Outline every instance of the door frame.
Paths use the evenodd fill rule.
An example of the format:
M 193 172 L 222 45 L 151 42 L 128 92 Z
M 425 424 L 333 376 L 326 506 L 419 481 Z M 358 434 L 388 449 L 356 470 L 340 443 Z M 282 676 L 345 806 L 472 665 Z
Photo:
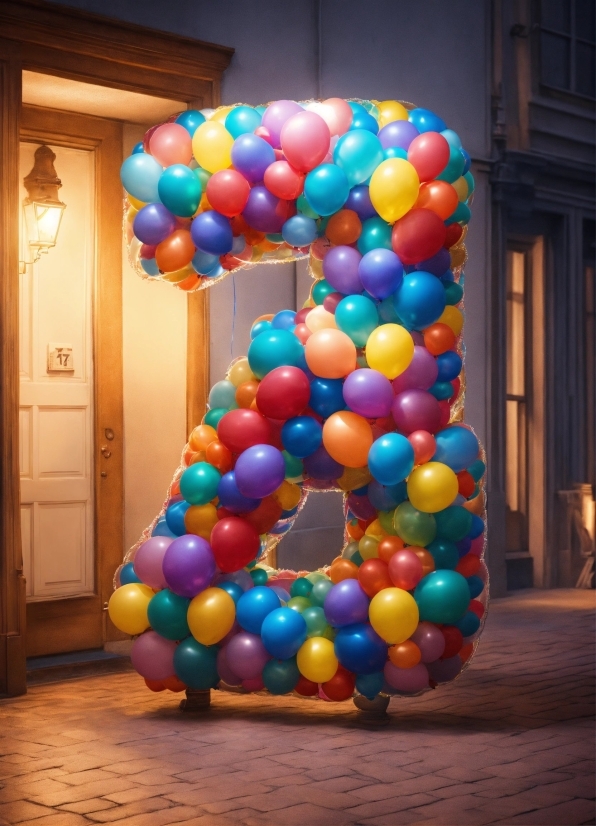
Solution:
M 14 696 L 26 692 L 26 608 L 20 532 L 19 457 L 19 366 L 18 330 L 19 193 L 18 162 L 21 127 L 22 69 L 178 100 L 195 108 L 219 105 L 220 79 L 235 50 L 36 0 L 0 0 L 0 361 L 3 366 L 3 380 L 0 386 L 0 442 L 3 458 L 0 468 L 0 695 Z M 192 424 L 203 409 L 207 392 L 209 348 L 208 303 L 205 291 L 188 296 L 187 421 Z M 196 352 L 202 352 L 202 369 L 197 369 Z M 120 243 L 117 262 L 115 272 L 121 273 Z M 121 355 L 112 353 L 108 358 L 121 359 Z M 122 546 L 122 537 L 118 537 L 118 551 Z M 118 202 L 122 194 L 118 185 Z

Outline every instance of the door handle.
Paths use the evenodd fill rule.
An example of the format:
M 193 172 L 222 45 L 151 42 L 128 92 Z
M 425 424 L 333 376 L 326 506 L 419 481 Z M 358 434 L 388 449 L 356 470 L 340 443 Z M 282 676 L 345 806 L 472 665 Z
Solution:
M 108 459 L 110 458 L 112 454 L 107 445 L 105 445 L 101 447 L 101 453 L 104 458 Z

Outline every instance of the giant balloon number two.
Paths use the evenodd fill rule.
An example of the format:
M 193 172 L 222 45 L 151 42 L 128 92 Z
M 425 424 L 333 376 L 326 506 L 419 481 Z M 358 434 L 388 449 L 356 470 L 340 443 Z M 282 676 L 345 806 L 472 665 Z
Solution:
M 185 292 L 210 287 L 227 274 L 258 262 L 276 262 L 309 256 L 314 284 L 302 309 L 260 316 L 254 323 L 247 357 L 234 360 L 225 378 L 212 387 L 204 421 L 192 431 L 163 508 L 118 570 L 108 612 L 116 627 L 135 637 L 131 662 L 152 691 L 236 687 L 339 701 L 352 697 L 419 693 L 456 678 L 472 656 L 487 611 L 488 579 L 485 564 L 484 456 L 473 430 L 463 422 L 462 342 L 465 241 L 474 183 L 460 138 L 433 112 L 395 101 L 352 101 L 334 98 L 319 102 L 276 101 L 264 107 L 238 106 L 187 112 L 149 130 L 122 167 L 129 249 L 135 268 L 146 278 L 171 282 Z M 273 569 L 274 548 L 292 526 L 310 491 L 339 490 L 345 498 L 345 544 L 339 555 L 318 572 Z

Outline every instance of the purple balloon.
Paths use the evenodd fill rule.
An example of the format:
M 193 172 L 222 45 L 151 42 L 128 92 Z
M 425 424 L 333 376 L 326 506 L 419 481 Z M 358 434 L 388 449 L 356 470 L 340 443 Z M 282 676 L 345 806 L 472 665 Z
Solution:
M 142 634 L 133 641 L 131 652 L 131 662 L 136 671 L 143 677 L 150 680 L 163 680 L 174 675 L 174 669 L 173 658 L 177 645 L 175 641 L 168 640 L 151 630 Z
M 381 372 L 368 368 L 362 368 L 354 371 L 347 376 L 343 385 L 343 398 L 352 411 L 366 418 L 377 418 L 389 416 L 394 397 L 393 389 L 390 381 Z
M 437 683 L 448 682 L 454 679 L 461 672 L 462 666 L 461 658 L 457 655 L 452 657 L 434 662 L 428 666 L 429 676 Z
M 229 668 L 243 680 L 249 680 L 259 678 L 263 668 L 271 657 L 264 646 L 260 636 L 246 632 L 240 632 L 226 645 L 226 658 Z
M 269 585 L 267 582 L 267 587 L 270 587 L 273 592 L 284 602 L 288 602 L 291 597 L 290 593 L 285 589 L 281 587 L 273 585 Z
M 415 265 L 416 270 L 427 272 L 439 277 L 444 275 L 450 268 L 451 263 L 451 259 L 449 251 L 443 247 L 432 257 Z
M 372 204 L 369 192 L 369 187 L 363 184 L 361 184 L 352 188 L 345 204 L 343 208 L 356 212 L 362 222 L 378 214 Z
M 256 186 L 251 189 L 247 203 L 242 215 L 249 225 L 260 232 L 273 233 L 279 233 L 287 218 L 286 202 L 278 198 L 263 186 Z
M 174 593 L 188 598 L 192 598 L 209 586 L 216 570 L 215 560 L 209 543 L 201 537 L 191 534 L 185 534 L 172 541 L 165 554 L 163 561 L 163 572 L 168 586 Z
M 220 676 L 221 680 L 230 686 L 236 687 L 241 685 L 241 680 L 239 676 L 232 671 L 227 661 L 227 656 L 226 647 L 224 646 L 218 652 L 216 660 L 216 665 L 217 671 Z
M 410 668 L 398 668 L 388 661 L 384 668 L 384 675 L 387 683 L 395 689 L 402 692 L 413 693 L 417 692 L 429 687 L 429 674 L 426 666 L 420 663 Z
M 360 294 L 363 288 L 358 272 L 359 266 L 362 256 L 358 251 L 351 247 L 344 245 L 331 248 L 323 260 L 323 270 L 325 278 L 334 289 L 345 295 Z
M 217 492 L 220 505 L 233 514 L 246 513 L 255 510 L 259 505 L 261 500 L 259 499 L 245 497 L 238 489 L 234 471 L 230 471 L 222 476 L 219 483 Z
M 264 112 L 262 120 L 262 126 L 268 130 L 272 146 L 279 149 L 281 145 L 280 137 L 282 128 L 289 118 L 305 110 L 295 101 L 282 99 L 271 103 Z
M 172 538 L 160 536 L 155 536 L 145 541 L 137 550 L 133 562 L 134 571 L 143 583 L 156 590 L 159 590 L 167 587 L 167 583 L 164 576 L 162 566 L 165 553 L 169 546 L 173 542 Z
M 218 575 L 214 582 L 215 586 L 222 582 L 226 582 L 227 581 L 237 583 L 245 592 L 254 586 L 254 583 L 248 571 L 242 569 L 232 573 L 222 574 Z
M 304 459 L 304 467 L 306 475 L 316 480 L 333 480 L 338 478 L 344 473 L 344 467 L 334 460 L 325 449 L 322 444 L 314 453 Z
M 426 663 L 431 663 L 439 659 L 443 654 L 445 647 L 445 637 L 437 626 L 430 622 L 422 621 L 418 626 L 411 639 L 419 648 L 421 652 L 421 662 Z
M 251 183 L 257 183 L 263 180 L 265 171 L 269 165 L 275 161 L 275 152 L 269 143 L 259 136 L 250 133 L 246 133 L 239 136 L 234 142 L 231 152 L 231 156 L 234 167 Z
M 399 288 L 403 280 L 403 266 L 401 260 L 393 251 L 382 248 L 378 248 L 366 253 L 360 262 L 358 271 L 361 283 L 370 295 L 380 300 L 387 298 Z
M 233 232 L 228 218 L 214 210 L 209 210 L 196 216 L 192 222 L 190 231 L 193 242 L 201 251 L 214 255 L 225 255 L 233 248 Z
M 263 498 L 274 492 L 283 483 L 285 476 L 285 463 L 281 451 L 270 445 L 263 444 L 252 446 L 244 451 L 238 458 L 234 469 L 236 485 L 241 494 L 246 497 Z
M 134 234 L 143 244 L 156 245 L 167 238 L 176 228 L 176 221 L 174 216 L 166 207 L 159 203 L 151 203 L 140 209 L 134 219 L 133 226 Z
M 393 380 L 393 388 L 396 393 L 400 393 L 406 390 L 414 389 L 427 390 L 437 381 L 438 373 L 438 366 L 435 357 L 423 346 L 415 344 L 413 357 L 407 369 Z
M 425 430 L 433 434 L 439 429 L 441 421 L 441 411 L 438 400 L 426 390 L 412 389 L 403 392 L 396 396 L 392 406 L 392 415 L 399 431 L 408 435 L 417 430 Z
M 346 579 L 333 586 L 325 598 L 324 607 L 325 616 L 330 625 L 338 627 L 359 623 L 367 622 L 370 601 L 357 579 Z
M 357 495 L 353 492 L 350 492 L 347 499 L 347 504 L 351 512 L 359 519 L 367 520 L 367 519 L 378 516 L 376 510 L 366 495 Z
M 384 149 L 391 148 L 401 148 L 407 150 L 411 142 L 420 134 L 418 129 L 408 121 L 404 120 L 398 120 L 390 123 L 383 127 L 378 133 L 378 137 Z

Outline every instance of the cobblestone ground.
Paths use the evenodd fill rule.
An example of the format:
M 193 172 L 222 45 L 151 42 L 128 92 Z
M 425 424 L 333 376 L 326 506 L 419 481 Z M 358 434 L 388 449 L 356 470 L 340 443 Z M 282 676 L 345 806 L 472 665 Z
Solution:
M 204 718 L 178 712 L 179 695 L 149 693 L 137 675 L 127 673 L 35 687 L 25 697 L 0 702 L 0 824 L 32 823 L 38 826 L 74 826 L 91 823 L 124 823 L 133 826 L 165 825 L 325 826 L 329 824 L 454 824 L 594 824 L 594 737 L 593 722 L 594 592 L 552 591 L 524 593 L 493 602 L 480 648 L 471 668 L 455 683 L 415 699 L 392 699 L 390 725 L 378 729 L 359 722 L 352 703 L 334 704 L 297 699 L 244 696 L 215 692 L 211 711 Z

